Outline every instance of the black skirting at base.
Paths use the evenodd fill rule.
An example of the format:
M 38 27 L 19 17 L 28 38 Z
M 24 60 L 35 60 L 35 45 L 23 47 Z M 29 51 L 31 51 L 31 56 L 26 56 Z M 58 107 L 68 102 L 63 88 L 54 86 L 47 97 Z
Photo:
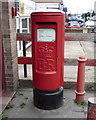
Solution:
M 54 91 L 49 92 L 47 91 L 48 92 L 44 91 L 34 88 L 33 91 L 33 98 L 34 104 L 37 108 L 41 109 L 48 110 L 56 109 L 62 106 L 63 104 L 63 87 L 60 88 Z

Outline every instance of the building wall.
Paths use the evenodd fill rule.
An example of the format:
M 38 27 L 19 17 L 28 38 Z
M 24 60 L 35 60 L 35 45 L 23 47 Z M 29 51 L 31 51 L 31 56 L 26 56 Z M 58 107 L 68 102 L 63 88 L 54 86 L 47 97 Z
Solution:
M 36 3 L 36 10 L 45 9 L 60 9 L 60 3 Z
M 31 0 L 37 3 L 61 3 L 63 1 L 61 0 Z
M 14 7 L 14 2 L 2 2 L 2 17 L 1 15 L 2 19 L 1 18 L 2 22 L 2 33 L 3 43 L 4 59 L 5 75 L 6 89 L 9 90 L 15 90 L 18 86 L 18 70 L 17 55 L 17 50 L 16 37 L 16 33 L 15 29 L 16 31 L 15 22 L 15 18 L 12 18 L 12 10 L 11 12 L 13 5 Z M 1 6 L 1 2 L 0 4 Z

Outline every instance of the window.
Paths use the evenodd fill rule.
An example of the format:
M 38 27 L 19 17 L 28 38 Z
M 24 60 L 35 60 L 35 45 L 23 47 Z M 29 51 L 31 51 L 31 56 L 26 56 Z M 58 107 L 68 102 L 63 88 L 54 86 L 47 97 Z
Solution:
M 15 7 L 17 10 L 18 13 L 19 11 L 19 2 L 15 2 Z
M 29 18 L 22 18 L 21 21 L 21 28 L 20 32 L 23 33 L 29 33 Z
M 27 28 L 27 18 L 23 19 L 22 20 L 22 28 Z

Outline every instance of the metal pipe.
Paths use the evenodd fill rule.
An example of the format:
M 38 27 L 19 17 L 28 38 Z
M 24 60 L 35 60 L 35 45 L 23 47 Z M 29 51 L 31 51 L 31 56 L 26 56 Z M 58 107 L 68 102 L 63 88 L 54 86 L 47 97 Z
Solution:
M 23 41 L 23 57 L 26 57 L 26 41 Z M 24 64 L 24 77 L 27 77 L 27 66 L 28 65 Z

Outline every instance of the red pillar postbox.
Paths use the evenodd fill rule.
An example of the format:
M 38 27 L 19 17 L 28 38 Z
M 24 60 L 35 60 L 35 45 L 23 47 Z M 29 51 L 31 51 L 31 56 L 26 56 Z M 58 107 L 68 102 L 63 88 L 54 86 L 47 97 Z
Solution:
M 39 108 L 42 109 L 55 109 L 63 105 L 63 83 L 64 63 L 64 14 L 63 12 L 58 10 L 57 11 L 53 11 L 45 10 L 47 11 L 35 12 L 31 14 L 32 32 L 32 47 L 33 65 L 33 78 L 34 88 L 33 93 L 34 105 Z

